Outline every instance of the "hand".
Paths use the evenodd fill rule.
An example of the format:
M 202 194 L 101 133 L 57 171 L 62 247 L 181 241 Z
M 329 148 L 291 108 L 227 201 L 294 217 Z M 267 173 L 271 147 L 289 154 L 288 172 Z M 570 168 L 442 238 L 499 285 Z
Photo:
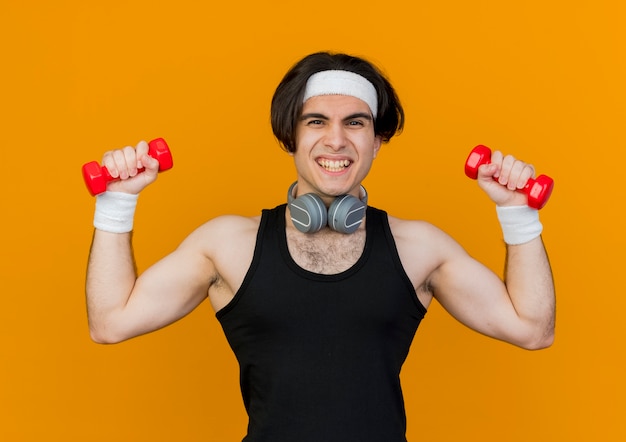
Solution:
M 504 156 L 501 151 L 493 151 L 490 164 L 484 164 L 479 167 L 477 179 L 479 185 L 496 204 L 500 206 L 527 205 L 527 195 L 516 190 L 524 188 L 529 179 L 535 177 L 535 171 L 533 166 L 517 159 L 511 155 Z
M 120 180 L 108 182 L 107 191 L 123 192 L 124 193 L 137 194 L 150 184 L 155 181 L 158 175 L 159 167 L 159 161 L 148 155 L 149 146 L 147 142 L 142 141 L 137 144 L 135 148 L 128 146 L 121 149 L 106 152 L 103 157 L 101 164 L 106 167 L 110 175 L 114 178 L 118 178 Z M 141 172 L 140 169 L 146 169 Z

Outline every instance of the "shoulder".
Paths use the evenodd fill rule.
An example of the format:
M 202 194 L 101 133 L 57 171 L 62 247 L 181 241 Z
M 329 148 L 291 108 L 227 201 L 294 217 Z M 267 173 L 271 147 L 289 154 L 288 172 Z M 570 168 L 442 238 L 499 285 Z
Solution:
M 419 285 L 420 281 L 415 281 L 415 275 L 425 279 L 445 263 L 466 255 L 464 249 L 448 234 L 441 229 L 430 223 L 422 220 L 409 220 L 388 216 L 390 229 L 403 266 L 409 275 L 413 275 L 413 280 Z
M 237 215 L 221 215 L 206 222 L 197 229 L 200 232 L 212 232 L 231 233 L 249 229 L 257 229 L 262 216 L 257 216 L 249 217 Z
M 250 217 L 231 215 L 223 215 L 210 220 L 200 226 L 185 239 L 179 248 L 187 251 L 193 254 L 200 255 L 211 262 L 219 277 L 227 281 L 231 287 L 236 287 L 242 279 L 248 266 L 252 260 L 261 216 Z
M 411 220 L 403 219 L 388 215 L 389 226 L 396 242 L 401 243 L 426 245 L 430 244 L 441 245 L 450 241 L 455 242 L 449 235 L 439 228 L 429 222 L 421 220 Z
M 206 253 L 210 255 L 214 254 L 216 250 L 222 249 L 226 244 L 231 249 L 235 244 L 243 242 L 248 243 L 255 240 L 261 218 L 261 216 L 248 217 L 235 215 L 224 215 L 212 219 L 199 226 L 183 241 L 182 246 L 202 249 Z

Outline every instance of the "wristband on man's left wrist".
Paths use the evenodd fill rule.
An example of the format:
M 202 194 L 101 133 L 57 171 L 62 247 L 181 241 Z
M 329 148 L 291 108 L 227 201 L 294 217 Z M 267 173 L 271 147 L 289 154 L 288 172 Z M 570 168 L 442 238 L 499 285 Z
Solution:
M 538 210 L 525 206 L 496 206 L 497 215 L 500 222 L 505 243 L 511 245 L 517 245 L 527 243 L 541 235 L 543 227 L 539 219 Z

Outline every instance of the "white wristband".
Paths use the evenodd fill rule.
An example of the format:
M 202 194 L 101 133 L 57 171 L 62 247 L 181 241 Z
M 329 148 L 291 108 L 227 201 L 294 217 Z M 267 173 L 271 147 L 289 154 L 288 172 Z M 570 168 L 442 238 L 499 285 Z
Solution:
M 525 206 L 508 206 L 506 207 L 496 206 L 497 215 L 501 225 L 505 244 L 516 245 L 526 243 L 541 235 L 543 227 L 539 219 L 538 210 Z
M 134 215 L 138 197 L 138 195 L 119 192 L 111 192 L 107 191 L 97 196 L 94 218 L 94 227 L 100 230 L 115 233 L 126 233 L 132 231 Z

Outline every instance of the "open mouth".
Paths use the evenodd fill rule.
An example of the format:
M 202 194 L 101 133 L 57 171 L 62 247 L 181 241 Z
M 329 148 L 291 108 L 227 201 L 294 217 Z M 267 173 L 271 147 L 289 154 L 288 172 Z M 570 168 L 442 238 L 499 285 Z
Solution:
M 346 159 L 342 160 L 337 160 L 321 159 L 317 161 L 321 167 L 330 172 L 339 172 L 350 166 L 351 161 Z

